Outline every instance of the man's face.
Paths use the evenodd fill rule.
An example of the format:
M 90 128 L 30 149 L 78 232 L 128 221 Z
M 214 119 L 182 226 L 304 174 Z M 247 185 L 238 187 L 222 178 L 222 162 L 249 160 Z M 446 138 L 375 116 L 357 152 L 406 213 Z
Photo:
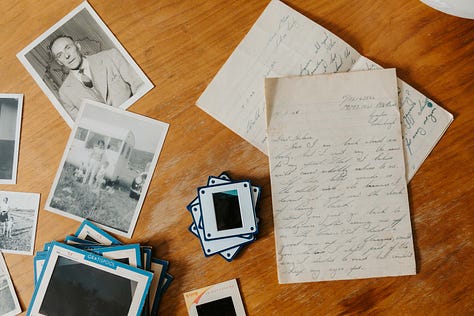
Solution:
M 57 39 L 53 44 L 51 48 L 52 53 L 58 63 L 70 69 L 78 69 L 82 62 L 82 56 L 80 52 L 77 44 L 71 39 L 66 37 L 62 37 Z

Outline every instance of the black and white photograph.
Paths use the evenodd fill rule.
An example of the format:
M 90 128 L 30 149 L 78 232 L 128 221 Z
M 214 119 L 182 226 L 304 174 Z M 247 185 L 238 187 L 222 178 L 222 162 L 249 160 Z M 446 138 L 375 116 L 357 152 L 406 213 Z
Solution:
M 23 99 L 23 95 L 19 94 L 0 94 L 0 184 L 16 184 L 20 135 L 22 111 Z
M 82 101 L 86 99 L 95 101 L 119 108 L 126 109 L 154 87 L 151 82 L 89 4 L 84 2 L 40 36 L 18 54 L 17 56 L 34 79 L 51 101 L 65 121 L 71 128 L 77 117 Z
M 168 124 L 136 114 L 91 101 L 87 101 L 81 109 L 78 118 L 70 136 L 47 201 L 44 209 L 81 221 L 86 218 L 104 229 L 122 236 L 130 238 L 133 232 L 139 214 L 168 129 Z
M 2 254 L 0 252 L 0 315 L 5 316 L 12 316 L 21 313 L 21 308 L 16 294 L 11 279 L 10 275 Z
M 34 245 L 36 233 L 37 221 L 40 195 L 36 193 L 10 192 L 4 191 L 0 191 L 0 250 L 5 253 L 32 255 L 34 250 Z
M 134 267 L 68 246 L 57 243 L 53 243 L 50 254 L 45 265 L 29 306 L 27 315 L 99 315 L 103 316 L 130 315 L 139 315 L 152 277 L 152 273 Z

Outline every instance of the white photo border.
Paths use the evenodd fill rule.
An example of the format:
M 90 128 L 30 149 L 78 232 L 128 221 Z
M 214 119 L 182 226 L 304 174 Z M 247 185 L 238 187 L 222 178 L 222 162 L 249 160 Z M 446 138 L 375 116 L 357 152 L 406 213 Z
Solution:
M 61 103 L 51 91 L 35 69 L 33 67 L 26 58 L 26 54 L 31 51 L 54 32 L 64 25 L 67 22 L 84 9 L 88 12 L 108 38 L 115 46 L 115 47 L 127 61 L 133 69 L 143 81 L 143 86 L 130 98 L 119 107 L 118 108 L 125 110 L 151 90 L 154 86 L 150 79 L 149 79 L 127 51 L 87 1 L 85 1 L 78 6 L 38 37 L 31 43 L 17 54 L 17 57 L 43 91 L 70 128 L 73 128 L 74 122 Z
M 212 240 L 208 240 L 204 238 L 205 233 L 203 228 L 199 227 L 198 223 L 202 222 L 202 217 L 200 205 L 197 203 L 191 207 L 193 220 L 193 224 L 195 225 L 197 235 L 200 241 L 203 252 L 206 257 L 211 256 L 217 253 L 223 253 L 232 252 L 232 250 L 239 249 L 244 245 L 253 242 L 256 238 L 254 234 L 246 235 L 242 235 L 232 236 L 225 238 L 220 238 Z
M 186 302 L 189 316 L 199 316 L 197 312 L 197 306 L 203 304 L 210 303 L 224 298 L 231 297 L 232 299 L 234 310 L 237 316 L 244 316 L 246 315 L 239 289 L 239 287 L 236 279 L 231 279 L 231 280 L 220 283 L 185 293 L 184 295 Z M 194 294 L 198 293 L 198 295 Z
M 129 265 L 138 268 L 143 269 L 141 259 L 140 244 L 126 244 L 128 245 L 123 245 L 99 247 L 90 251 L 110 259 L 114 260 L 118 260 L 128 258 L 129 260 Z
M 140 248 L 142 259 L 143 268 L 148 271 L 150 270 L 152 254 L 152 247 L 150 246 L 140 246 Z
M 76 237 L 82 239 L 86 240 L 87 236 L 94 240 L 98 243 L 104 245 L 121 245 L 122 243 L 118 240 L 101 229 L 88 220 L 86 218 L 81 224 L 75 234 Z
M 1 252 L 0 253 L 0 271 L 2 271 L 5 273 L 6 279 L 10 293 L 14 302 L 14 310 L 10 311 L 8 313 L 1 315 L 4 316 L 11 316 L 20 314 L 22 311 L 20 304 L 13 285 L 12 280 L 7 267 L 5 261 Z
M 81 246 L 85 247 L 94 246 L 100 246 L 102 245 L 94 241 L 85 240 L 77 237 L 75 236 L 70 235 L 65 237 L 64 242 L 66 244 L 76 246 Z
M 201 219 L 203 223 L 204 239 L 208 240 L 212 240 L 234 236 L 252 234 L 256 234 L 258 231 L 256 223 L 255 208 L 254 208 L 250 181 L 235 181 L 237 182 L 232 182 L 202 187 L 198 188 L 199 202 L 201 210 Z M 240 216 L 242 223 L 242 227 L 227 229 L 219 231 L 218 228 L 216 216 L 215 217 L 216 211 L 213 199 L 213 194 L 236 189 L 240 210 Z
M 15 250 L 0 248 L 0 251 L 4 253 L 16 254 L 27 255 L 33 255 L 36 237 L 37 225 L 38 216 L 40 200 L 41 197 L 39 193 L 20 192 L 6 191 L 0 191 L 0 196 L 6 196 L 10 199 L 12 195 L 21 196 L 25 198 L 28 197 L 31 203 L 29 207 L 34 210 L 32 231 L 31 232 L 31 239 L 29 242 L 29 250 L 25 251 Z
M 149 300 L 151 315 L 158 315 L 158 310 L 161 299 L 163 294 L 166 288 L 164 290 L 164 285 L 166 281 L 167 271 L 169 266 L 169 262 L 161 259 L 155 258 L 151 258 L 151 270 L 153 271 L 154 275 L 152 282 L 155 281 L 154 287 L 150 287 L 149 296 Z
M 137 282 L 137 286 L 133 295 L 132 302 L 130 307 L 129 314 L 135 315 L 139 315 L 143 307 L 153 274 L 147 271 L 124 264 L 104 257 L 53 241 L 52 245 L 37 284 L 26 315 L 39 315 L 39 311 L 56 264 L 57 260 L 61 257 L 116 275 L 126 278 L 133 281 Z
M 157 141 L 157 145 L 153 154 L 153 158 L 150 164 L 149 173 L 145 180 L 143 187 L 127 232 L 122 231 L 99 223 L 95 223 L 96 225 L 105 230 L 127 238 L 131 238 L 135 229 L 141 209 L 158 161 L 158 159 L 162 150 L 169 126 L 169 124 L 142 115 L 112 107 L 95 101 L 88 100 L 84 100 L 79 111 L 77 120 L 71 132 L 61 160 L 47 200 L 44 209 L 51 212 L 82 222 L 85 218 L 55 208 L 50 205 L 56 188 L 69 152 L 85 108 L 87 106 L 93 106 L 101 108 L 105 110 L 115 112 L 128 117 L 145 121 L 154 125 L 162 129 L 162 133 Z
M 33 257 L 34 265 L 34 269 L 35 287 L 37 283 L 38 282 L 47 257 L 48 256 L 48 252 L 47 251 L 43 251 L 41 252 L 37 252 L 34 258 Z
M 12 179 L 0 179 L 0 184 L 16 184 L 17 178 L 18 164 L 19 152 L 19 148 L 21 129 L 22 114 L 23 106 L 23 94 L 10 94 L 0 94 L 0 98 L 12 98 L 17 100 L 17 113 L 15 129 L 15 137 L 14 152 L 12 170 Z

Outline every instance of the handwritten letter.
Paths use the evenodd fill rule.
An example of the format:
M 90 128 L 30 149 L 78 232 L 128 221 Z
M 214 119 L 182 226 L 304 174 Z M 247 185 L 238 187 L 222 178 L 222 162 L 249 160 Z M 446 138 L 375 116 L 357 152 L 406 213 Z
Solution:
M 289 283 L 348 279 L 415 274 L 415 264 L 405 172 L 395 69 L 312 76 L 271 79 L 266 80 L 267 126 L 279 283 Z
M 302 76 L 367 69 L 375 65 L 334 34 L 277 0 L 272 0 L 248 33 L 197 101 L 198 106 L 263 152 L 267 153 L 264 112 L 265 108 L 264 85 L 264 78 L 269 77 L 294 76 Z M 402 122 L 402 129 L 410 131 L 404 134 L 411 135 L 405 139 L 404 147 L 407 152 L 407 180 L 411 178 L 436 144 L 452 120 L 452 115 L 408 85 L 399 80 L 402 101 L 402 105 L 406 110 Z
M 400 79 L 398 79 L 398 89 L 399 105 L 401 114 L 402 130 L 406 167 L 406 175 L 409 182 L 427 157 L 453 120 L 453 116 L 434 102 Z M 361 56 L 351 69 L 352 71 L 382 69 L 382 67 L 363 56 Z
M 289 76 L 299 76 L 338 72 L 347 72 L 358 59 L 360 54 L 335 35 L 278 1 L 272 1 L 267 7 L 246 36 L 198 100 L 197 105 L 242 137 L 261 150 L 266 153 L 264 78 L 268 77 Z

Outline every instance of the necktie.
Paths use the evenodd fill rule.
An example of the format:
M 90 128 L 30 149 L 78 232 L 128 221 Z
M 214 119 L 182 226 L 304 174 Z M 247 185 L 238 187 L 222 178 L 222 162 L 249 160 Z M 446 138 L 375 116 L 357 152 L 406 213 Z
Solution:
M 91 79 L 86 75 L 84 73 L 84 69 L 82 68 L 78 70 L 81 75 L 81 80 L 86 87 L 91 88 L 93 87 L 93 83 Z

